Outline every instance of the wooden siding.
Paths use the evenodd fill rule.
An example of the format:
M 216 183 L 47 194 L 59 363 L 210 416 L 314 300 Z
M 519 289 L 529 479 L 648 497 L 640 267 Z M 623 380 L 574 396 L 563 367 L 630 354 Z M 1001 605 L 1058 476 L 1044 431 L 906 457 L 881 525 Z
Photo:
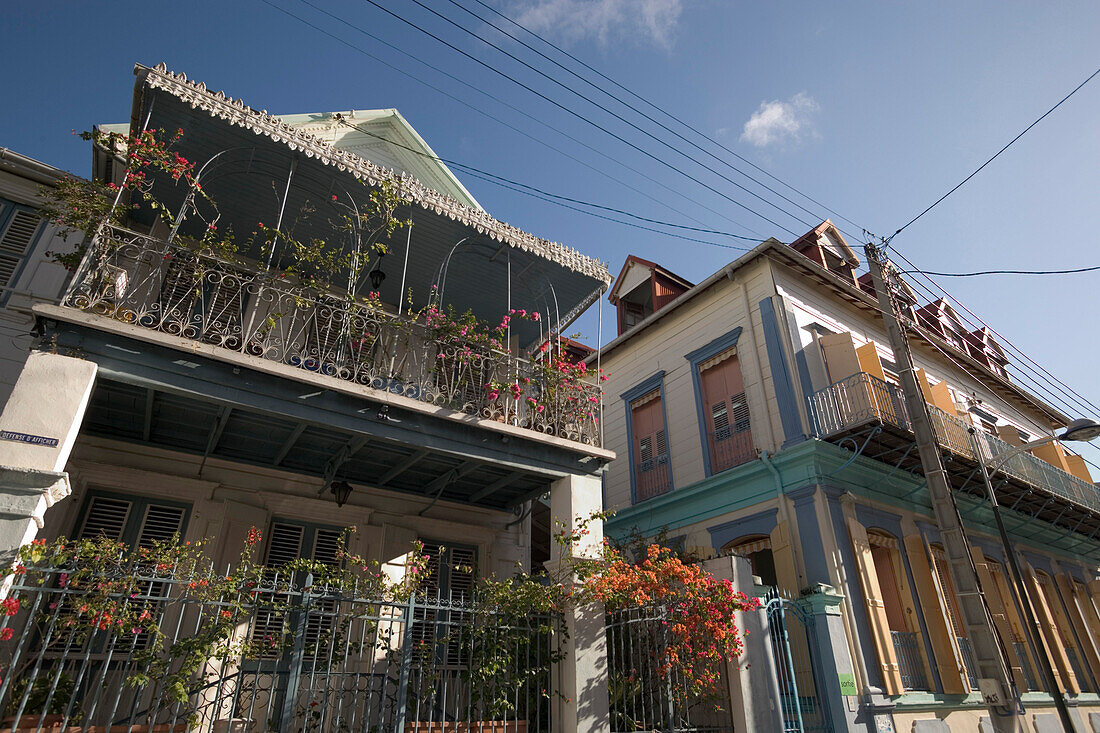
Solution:
M 739 272 L 736 281 L 721 281 L 676 311 L 673 317 L 657 321 L 605 358 L 601 364 L 610 378 L 606 384 L 605 446 L 623 456 L 631 455 L 627 445 L 626 411 L 619 395 L 659 371 L 664 370 L 665 405 L 674 488 L 690 485 L 706 477 L 693 378 L 686 354 L 739 326 L 744 328 L 737 346 L 756 448 L 774 451 L 783 441 L 778 409 L 768 367 L 758 302 L 774 293 L 766 262 L 758 260 Z M 631 506 L 630 474 L 627 462 L 621 459 L 611 463 L 608 471 L 606 499 L 608 508 Z

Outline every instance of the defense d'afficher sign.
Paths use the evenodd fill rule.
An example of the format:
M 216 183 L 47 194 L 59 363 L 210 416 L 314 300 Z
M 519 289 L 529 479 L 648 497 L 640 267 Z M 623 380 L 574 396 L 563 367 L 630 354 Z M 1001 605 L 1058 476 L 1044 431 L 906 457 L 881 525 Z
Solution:
M 4 430 L 0 430 L 0 440 L 4 440 L 48 447 L 56 447 L 59 443 L 59 439 L 44 436 L 40 436 L 18 432 Z

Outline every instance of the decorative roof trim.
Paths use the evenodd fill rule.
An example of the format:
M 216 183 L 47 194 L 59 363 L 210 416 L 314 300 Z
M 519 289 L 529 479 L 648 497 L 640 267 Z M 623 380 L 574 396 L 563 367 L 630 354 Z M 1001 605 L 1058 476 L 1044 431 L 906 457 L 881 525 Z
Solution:
M 220 91 L 211 93 L 202 82 L 189 81 L 185 74 L 170 72 L 162 62 L 153 68 L 137 65 L 135 71 L 148 88 L 163 90 L 198 110 L 286 145 L 291 150 L 353 175 L 373 186 L 389 181 L 397 185 L 404 196 L 423 208 L 457 221 L 492 239 L 529 252 L 576 272 L 610 285 L 611 277 L 607 265 L 564 245 L 537 237 L 492 217 L 483 211 L 472 208 L 428 187 L 411 177 L 377 165 L 350 152 L 337 149 L 308 133 L 295 128 L 264 111 L 257 111 Z

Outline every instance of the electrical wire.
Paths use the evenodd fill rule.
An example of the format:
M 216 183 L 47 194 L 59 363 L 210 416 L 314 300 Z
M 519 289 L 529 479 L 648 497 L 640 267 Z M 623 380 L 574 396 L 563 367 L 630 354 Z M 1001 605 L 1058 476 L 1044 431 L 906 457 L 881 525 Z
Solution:
M 695 227 L 649 218 L 624 210 L 549 192 L 534 186 L 503 177 L 463 163 L 433 155 L 389 139 L 382 135 L 370 131 L 344 118 L 339 118 L 342 123 L 365 134 L 425 158 L 452 166 L 491 183 L 505 184 L 512 190 L 518 190 L 522 193 L 530 192 L 553 200 L 585 206 L 626 216 L 636 220 L 663 226 L 696 232 L 726 236 L 746 241 L 759 242 L 759 239 L 718 230 Z M 582 209 L 569 207 L 583 213 L 591 213 Z M 710 242 L 702 243 L 715 244 Z
M 649 194 L 597 167 L 515 126 L 415 75 L 386 61 L 269 0 L 260 0 L 274 9 L 380 64 L 438 93 L 478 114 L 519 134 L 638 194 L 643 197 L 695 222 L 702 223 L 699 219 Z M 299 0 L 304 4 L 364 35 L 369 38 L 507 108 L 537 124 L 573 142 L 594 154 L 622 167 L 641 178 L 647 177 L 641 171 L 555 127 L 498 97 L 440 68 L 422 60 L 391 43 L 342 18 L 331 13 L 307 0 Z M 651 179 L 653 184 L 674 195 L 753 233 L 758 233 L 720 211 L 701 203 L 663 183 L 659 180 Z
M 1047 270 L 1043 271 L 1027 270 L 992 270 L 971 272 L 955 273 L 914 270 L 908 270 L 900 271 L 901 274 L 910 274 L 919 273 L 924 275 L 946 277 L 972 277 L 990 275 L 1047 275 L 1070 274 L 1089 272 L 1100 270 L 1100 265 L 1082 268 L 1059 270 Z
M 823 218 L 817 213 L 808 209 L 760 181 L 739 168 L 676 131 L 599 85 L 542 52 L 506 30 L 485 17 L 476 13 L 460 4 L 457 0 L 447 0 L 453 5 L 474 18 L 488 25 L 559 68 L 596 90 L 607 96 L 674 136 L 678 139 L 740 174 L 761 187 L 812 217 Z M 687 125 L 681 121 L 675 120 L 682 125 L 686 126 L 698 135 L 711 142 L 722 147 L 740 160 L 749 163 L 745 159 Z M 517 27 L 531 34 L 531 32 L 523 26 L 498 12 L 479 0 L 481 5 L 488 8 L 498 15 L 504 18 Z M 671 117 L 668 113 L 656 108 L 666 116 Z M 549 43 L 544 39 L 540 38 L 545 43 Z M 774 205 L 770 202 L 765 202 Z
M 895 237 L 934 208 L 953 193 L 964 185 L 1034 127 L 1069 99 L 1095 77 L 1100 74 L 1100 68 L 1098 68 L 1070 92 L 1017 135 L 985 162 L 916 216 L 910 220 L 886 239 L 887 245 Z
M 476 3 L 542 42 L 576 63 L 660 113 L 766 176 L 838 218 L 847 222 L 853 226 L 863 228 L 855 222 L 832 209 L 740 155 L 720 142 L 710 137 L 693 126 L 593 67 L 569 52 L 518 22 L 482 0 L 475 0 Z M 606 94 L 606 90 L 600 89 Z M 783 196 L 773 191 L 777 195 Z
M 603 132 L 616 140 L 667 168 L 691 180 L 724 199 L 794 236 L 798 236 L 795 232 L 671 163 L 657 156 L 577 111 L 537 90 L 485 61 L 449 42 L 440 36 L 395 12 L 375 0 L 362 0 L 368 4 L 437 41 L 463 56 L 522 88 L 579 120 Z M 740 189 L 759 199 L 758 195 L 687 154 L 639 127 L 595 101 L 539 70 L 488 40 L 416 0 L 411 1 L 469 34 L 489 45 L 556 84 L 585 100 L 665 146 L 689 159 Z M 809 224 L 765 199 L 760 199 L 799 222 L 809 226 Z

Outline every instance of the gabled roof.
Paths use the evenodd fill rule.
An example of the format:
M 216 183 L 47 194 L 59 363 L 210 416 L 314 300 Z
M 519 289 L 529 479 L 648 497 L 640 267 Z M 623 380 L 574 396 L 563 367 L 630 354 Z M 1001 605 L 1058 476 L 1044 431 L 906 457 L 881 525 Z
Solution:
M 991 353 L 1000 361 L 1009 362 L 1008 358 L 988 327 L 985 327 L 972 331 L 969 335 L 973 343 Z
M 695 286 L 694 284 L 682 277 L 673 273 L 657 263 L 644 259 L 635 255 L 628 255 L 608 295 L 608 301 L 615 305 L 623 293 L 619 290 L 630 280 L 626 277 L 631 269 L 639 267 L 666 277 L 687 290 Z
M 805 246 L 819 246 L 835 255 L 854 268 L 860 266 L 860 259 L 829 218 L 790 244 L 793 249 L 801 252 Z

